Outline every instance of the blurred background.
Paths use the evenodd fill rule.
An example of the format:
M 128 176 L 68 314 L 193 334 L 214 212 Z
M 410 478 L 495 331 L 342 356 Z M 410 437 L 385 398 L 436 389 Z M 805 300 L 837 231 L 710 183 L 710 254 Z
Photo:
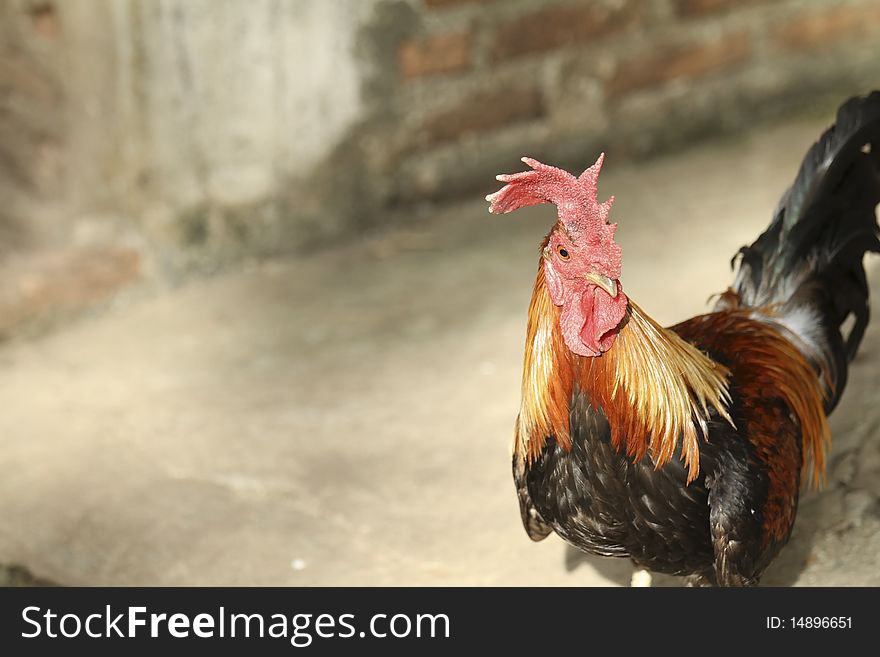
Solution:
M 578 558 L 554 538 L 533 546 L 522 531 L 509 470 L 509 446 L 518 395 L 525 317 L 540 240 L 553 221 L 552 209 L 536 208 L 513 217 L 489 217 L 482 196 L 495 189 L 494 174 L 519 170 L 522 154 L 580 171 L 607 151 L 600 195 L 616 194 L 626 288 L 641 306 L 665 323 L 705 310 L 708 295 L 728 285 L 730 255 L 761 231 L 804 154 L 846 97 L 880 87 L 880 2 L 857 0 L 0 0 L 0 450 L 0 581 L 91 585 L 286 584 L 618 584 L 630 581 L 626 563 Z M 832 420 L 836 443 L 826 492 L 807 495 L 792 544 L 765 578 L 773 584 L 880 584 L 880 414 L 875 403 L 880 374 L 880 337 L 876 323 L 869 331 L 842 405 Z M 868 276 L 880 288 L 875 259 Z

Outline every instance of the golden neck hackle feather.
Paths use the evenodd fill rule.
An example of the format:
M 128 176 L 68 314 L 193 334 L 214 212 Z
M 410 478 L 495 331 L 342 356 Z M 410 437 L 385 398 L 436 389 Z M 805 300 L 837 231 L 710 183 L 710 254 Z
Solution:
M 580 381 L 594 403 L 602 407 L 612 428 L 612 444 L 618 448 L 625 447 L 627 454 L 637 460 L 649 452 L 658 469 L 670 460 L 680 439 L 682 447 L 682 459 L 688 471 L 688 481 L 692 481 L 699 473 L 699 441 L 708 436 L 709 407 L 714 407 L 721 416 L 733 425 L 727 410 L 730 398 L 727 386 L 729 371 L 670 330 L 662 327 L 630 300 L 628 317 L 611 348 L 602 358 L 584 359 Z
M 544 282 L 543 267 L 539 269 L 530 309 L 522 388 L 522 403 L 515 436 L 515 449 L 520 457 L 530 463 L 539 455 L 549 435 L 565 449 L 570 449 L 569 406 L 574 383 L 586 392 L 595 406 L 602 408 L 612 429 L 612 443 L 637 460 L 649 452 L 658 468 L 670 461 L 680 438 L 689 482 L 697 476 L 699 469 L 699 440 L 708 434 L 707 425 L 710 405 L 732 424 L 726 408 L 730 400 L 726 382 L 729 372 L 671 331 L 660 326 L 631 301 L 628 315 L 611 349 L 600 357 L 584 358 L 571 353 L 565 345 L 559 331 L 559 309 L 551 301 Z
M 539 266 L 537 278 L 529 309 L 522 385 L 521 406 L 514 437 L 514 450 L 523 461 L 531 462 L 539 454 L 545 443 L 547 436 L 554 436 L 557 442 L 567 450 L 571 445 L 569 429 L 569 410 L 574 374 L 571 360 L 578 357 L 570 352 L 564 342 L 559 329 L 559 308 L 552 303 L 545 284 L 543 267 Z

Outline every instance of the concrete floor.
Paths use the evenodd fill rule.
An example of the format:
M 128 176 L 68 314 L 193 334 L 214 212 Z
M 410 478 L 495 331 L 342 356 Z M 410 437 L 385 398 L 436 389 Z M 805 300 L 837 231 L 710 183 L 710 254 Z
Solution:
M 521 529 L 509 468 L 510 436 L 517 407 L 525 316 L 537 260 L 537 245 L 553 220 L 554 210 L 545 206 L 497 218 L 476 200 L 413 217 L 411 225 L 353 245 L 260 264 L 121 305 L 43 337 L 10 343 L 0 349 L 0 518 L 0 563 L 24 565 L 40 577 L 71 585 L 603 585 L 627 583 L 631 570 L 625 561 L 575 557 L 556 537 L 533 545 Z M 806 149 L 825 126 L 812 120 L 773 129 L 642 165 L 623 165 L 609 152 L 599 194 L 615 194 L 626 292 L 659 320 L 670 323 L 702 311 L 710 294 L 727 287 L 730 255 L 762 230 Z M 880 585 L 880 322 L 874 323 L 866 338 L 841 406 L 832 419 L 835 441 L 826 491 L 806 494 L 792 543 L 764 578 L 766 584 Z M 870 261 L 875 300 L 880 289 L 876 257 Z

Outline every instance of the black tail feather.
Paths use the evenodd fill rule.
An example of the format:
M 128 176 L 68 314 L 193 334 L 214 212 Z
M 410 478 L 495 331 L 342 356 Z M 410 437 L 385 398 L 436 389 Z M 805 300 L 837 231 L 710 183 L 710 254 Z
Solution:
M 869 320 L 868 287 L 862 258 L 867 251 L 880 252 L 875 208 L 880 200 L 880 92 L 876 91 L 866 96 L 851 98 L 839 108 L 836 121 L 808 151 L 792 186 L 783 196 L 768 229 L 751 245 L 740 250 L 739 270 L 733 287 L 743 305 L 758 308 L 769 307 L 797 338 L 804 352 L 830 380 L 828 411 L 834 407 L 845 385 L 847 364 L 855 355 Z M 841 326 L 851 314 L 855 320 L 846 339 L 841 334 Z

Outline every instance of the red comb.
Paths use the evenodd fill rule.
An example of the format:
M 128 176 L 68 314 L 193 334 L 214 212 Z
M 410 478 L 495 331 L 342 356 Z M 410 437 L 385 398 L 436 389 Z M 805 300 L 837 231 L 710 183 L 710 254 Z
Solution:
M 526 157 L 521 159 L 533 170 L 512 174 L 497 175 L 496 179 L 507 184 L 501 189 L 485 198 L 490 204 L 489 211 L 498 214 L 510 212 L 522 207 L 543 203 L 551 203 L 557 206 L 559 218 L 568 232 L 574 236 L 580 233 L 593 232 L 603 232 L 601 227 L 606 226 L 614 196 L 603 203 L 598 203 L 596 183 L 604 158 L 603 152 L 594 164 L 577 177 L 563 170 Z

